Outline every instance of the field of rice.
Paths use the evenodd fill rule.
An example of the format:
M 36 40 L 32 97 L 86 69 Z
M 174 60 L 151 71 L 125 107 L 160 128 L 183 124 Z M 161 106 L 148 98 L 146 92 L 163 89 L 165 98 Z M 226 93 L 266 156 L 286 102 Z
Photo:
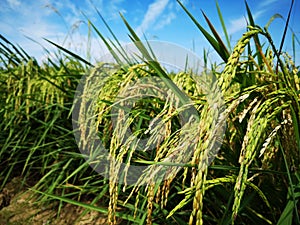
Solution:
M 299 65 L 295 65 L 295 56 L 283 51 L 284 35 L 280 46 L 275 46 L 268 29 L 273 19 L 264 27 L 255 23 L 250 9 L 246 3 L 249 26 L 239 41 L 232 46 L 228 46 L 205 15 L 210 30 L 206 30 L 178 0 L 181 7 L 222 59 L 222 63 L 208 65 L 205 54 L 201 77 L 188 69 L 181 71 L 168 71 L 157 61 L 146 41 L 140 39 L 127 21 L 122 17 L 133 43 L 142 56 L 135 61 L 129 59 L 117 38 L 109 41 L 102 35 L 100 30 L 89 21 L 94 30 L 105 43 L 115 58 L 115 63 L 101 61 L 95 65 L 49 40 L 60 52 L 54 61 L 52 57 L 42 64 L 22 49 L 0 35 L 0 217 L 0 224 L 158 224 L 198 225 L 205 224 L 272 224 L 285 225 L 300 224 L 300 174 L 299 170 L 300 156 L 300 80 Z M 22 190 L 23 198 L 33 210 L 29 217 L 15 217 L 14 210 L 6 211 L 13 202 L 10 194 L 16 185 Z M 72 219 L 67 219 L 67 211 L 72 211 Z M 38 208 L 52 209 L 43 214 Z M 94 217 L 87 223 L 87 215 Z M 226 28 L 223 35 L 228 39 Z M 293 43 L 299 39 L 294 35 Z

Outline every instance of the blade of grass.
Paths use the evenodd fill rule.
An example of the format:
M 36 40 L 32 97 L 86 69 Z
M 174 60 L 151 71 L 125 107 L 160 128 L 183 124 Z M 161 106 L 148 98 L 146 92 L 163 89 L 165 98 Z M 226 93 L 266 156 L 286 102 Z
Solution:
M 216 5 L 219 18 L 219 19 L 221 23 L 224 34 L 226 39 L 227 44 L 227 48 L 228 46 L 230 53 L 231 51 L 231 46 L 228 34 L 227 29 L 225 25 L 221 10 L 220 9 L 218 2 L 219 1 L 216 1 Z
M 85 14 L 84 15 L 88 20 L 90 25 L 91 25 L 97 34 L 104 43 L 113 56 L 114 58 L 120 66 L 122 63 L 122 61 L 115 51 L 117 51 L 124 60 L 129 64 L 130 64 L 130 61 L 128 61 L 129 58 L 125 50 L 112 30 L 102 15 L 94 4 L 92 3 L 93 6 L 101 20 L 110 33 L 117 44 L 115 44 L 112 40 L 105 38 L 102 34 L 93 23 L 89 20 Z
M 224 53 L 224 51 L 221 47 L 220 43 L 216 40 L 215 40 L 213 36 L 208 33 L 199 23 L 187 9 L 179 0 L 177 0 L 177 1 L 190 18 L 192 20 L 199 30 L 200 30 L 207 40 L 216 51 L 225 63 L 226 61 L 227 63 L 229 56 L 230 55 L 223 54 L 227 52 L 225 51 Z
M 189 99 L 168 76 L 167 74 L 162 68 L 159 63 L 152 58 L 150 54 L 137 35 L 122 14 L 120 14 L 122 19 L 130 33 L 130 37 L 136 46 L 142 54 L 143 57 L 145 57 L 146 61 L 145 61 L 150 67 L 156 71 L 158 75 L 165 83 L 175 94 L 180 100 L 182 104 L 186 104 L 189 100 Z
M 293 61 L 296 62 L 296 54 L 295 39 L 295 35 L 296 34 L 292 33 L 292 45 L 293 57 Z
M 256 36 L 255 34 L 254 39 L 256 46 L 257 52 L 259 52 L 259 54 L 257 54 L 258 60 L 259 67 L 260 66 L 261 66 L 263 62 L 262 55 L 262 48 L 257 34 Z M 251 26 L 255 27 L 256 25 L 254 21 L 252 13 L 247 3 L 247 1 L 245 1 L 246 8 L 248 16 L 249 22 Z
M 96 7 L 94 6 L 97 12 L 97 13 L 101 19 L 105 26 L 108 30 L 110 34 L 111 34 L 113 38 L 116 42 L 118 46 L 121 50 L 119 53 L 123 56 L 125 60 L 126 58 L 127 60 L 128 56 L 125 49 L 123 47 L 119 41 L 119 40 L 114 33 L 104 18 Z M 118 49 L 115 45 L 113 46 L 117 49 Z M 122 50 L 122 54 L 121 52 Z
M 268 29 L 271 24 L 275 19 L 279 18 L 283 19 L 282 15 L 281 15 L 277 13 L 271 17 L 268 22 L 264 28 L 267 29 Z
M 0 39 L 1 39 L 11 46 L 15 51 L 16 53 L 20 55 L 23 60 L 27 62 L 27 60 L 25 56 L 20 52 L 18 48 L 4 37 L 0 34 Z
M 88 204 L 70 199 L 70 198 L 63 197 L 51 194 L 51 193 L 42 192 L 37 190 L 33 189 L 30 188 L 29 190 L 51 198 L 59 200 L 73 205 L 79 206 L 86 209 L 96 211 L 104 214 L 108 214 L 108 210 L 105 208 Z M 123 219 L 136 223 L 138 223 L 141 221 L 137 218 L 134 218 L 133 216 L 126 214 L 122 212 L 115 212 L 116 216 Z M 157 223 L 153 223 L 153 225 L 158 225 Z
M 288 16 L 287 19 L 284 30 L 280 45 L 278 52 L 279 57 L 281 54 L 285 39 L 287 33 L 287 29 L 289 24 L 290 18 L 294 3 L 294 0 L 292 0 L 291 3 L 289 10 Z M 278 71 L 279 63 L 277 60 L 276 69 L 276 74 Z
M 293 217 L 294 203 L 291 199 L 287 204 L 279 219 L 277 223 L 277 225 L 292 225 L 293 223 Z
M 284 214 L 283 218 L 286 219 L 288 219 L 285 217 L 292 217 L 293 215 L 293 213 L 290 214 L 289 211 L 292 210 L 291 208 L 293 208 L 293 211 L 294 211 L 296 216 L 297 224 L 300 224 L 300 221 L 297 207 L 297 203 L 296 196 L 294 192 L 294 186 L 291 174 L 289 168 L 289 167 L 283 147 L 280 141 L 279 140 L 279 144 L 280 148 L 283 158 L 287 173 L 287 178 L 288 176 L 290 194 L 288 194 L 288 196 L 291 195 L 291 199 L 292 200 L 288 201 L 292 203 L 292 206 L 288 204 L 286 207 L 287 208 L 286 211 L 283 212 Z
M 89 22 L 94 30 L 104 43 L 105 45 L 111 53 L 116 61 L 117 61 L 118 64 L 121 64 L 122 62 L 118 55 L 117 54 L 112 47 L 111 44 L 109 44 L 107 40 L 97 28 L 90 20 Z
M 11 62 L 16 66 L 18 66 L 21 62 L 21 61 L 17 56 L 16 58 L 16 54 L 2 43 L 0 41 L 0 45 L 1 45 L 3 49 L 1 49 L 1 54 L 5 56 L 9 61 L 13 61 Z
M 220 48 L 222 52 L 222 55 L 224 55 L 228 58 L 229 58 L 229 54 L 230 55 L 228 50 L 227 49 L 227 48 L 223 42 L 221 38 L 212 24 L 204 12 L 201 10 L 202 13 L 214 36 L 219 44 Z
M 86 65 L 94 67 L 94 65 L 89 62 L 81 57 L 77 54 L 74 53 L 59 45 L 45 38 L 43 39 L 45 40 L 51 44 L 55 46 L 59 49 L 75 58 L 76 59 L 86 64 Z

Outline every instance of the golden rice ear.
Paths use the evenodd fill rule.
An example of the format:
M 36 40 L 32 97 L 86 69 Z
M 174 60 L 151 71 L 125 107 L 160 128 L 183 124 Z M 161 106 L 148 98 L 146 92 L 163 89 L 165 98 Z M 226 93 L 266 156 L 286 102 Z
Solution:
M 219 85 L 221 88 L 222 92 L 224 96 L 228 93 L 231 91 L 227 89 L 229 89 L 231 85 L 231 81 L 235 78 L 239 59 L 243 52 L 247 44 L 250 42 L 251 38 L 260 33 L 262 33 L 262 29 L 252 27 L 254 28 L 248 27 L 251 29 L 247 32 L 246 32 L 238 42 L 229 58 L 224 70 L 221 74 L 219 81 Z
M 147 192 L 147 215 L 146 224 L 148 225 L 152 225 L 152 215 L 153 209 L 154 197 L 155 193 L 154 192 L 155 185 L 156 184 L 152 183 L 148 185 Z
M 109 190 L 110 198 L 108 209 L 108 221 L 109 225 L 116 225 L 116 213 L 118 197 L 118 186 L 116 182 L 110 181 L 109 186 Z

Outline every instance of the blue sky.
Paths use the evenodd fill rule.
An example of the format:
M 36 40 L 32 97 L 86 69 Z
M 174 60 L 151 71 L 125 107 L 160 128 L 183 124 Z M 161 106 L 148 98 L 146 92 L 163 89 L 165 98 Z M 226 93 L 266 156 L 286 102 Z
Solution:
M 9 40 L 23 47 L 27 53 L 39 59 L 43 59 L 46 55 L 41 46 L 26 37 L 29 37 L 48 49 L 52 52 L 54 48 L 46 43 L 42 38 L 46 38 L 70 49 L 83 57 L 87 56 L 88 42 L 88 25 L 83 13 L 89 18 L 106 37 L 110 38 L 109 34 L 98 16 L 94 6 L 98 9 L 122 43 L 129 43 L 128 32 L 119 15 L 119 11 L 123 14 L 129 23 L 139 35 L 145 34 L 149 40 L 160 40 L 178 44 L 192 50 L 200 56 L 205 48 L 212 53 L 212 49 L 199 31 L 175 0 L 97 0 L 66 0 L 62 1 L 48 0 L 0 0 L 0 33 Z M 254 16 L 256 23 L 263 27 L 275 13 L 281 14 L 284 19 L 276 19 L 269 28 L 275 43 L 279 47 L 280 40 L 291 1 L 285 0 L 249 0 L 248 3 Z M 244 0 L 218 0 L 233 46 L 246 29 L 246 12 Z M 200 10 L 204 11 L 221 34 L 222 30 L 218 17 L 215 1 L 195 0 L 182 0 L 181 2 L 185 5 L 204 27 L 207 27 Z M 107 51 L 97 36 L 93 34 L 91 39 L 91 54 L 93 60 L 97 60 Z M 295 0 L 290 26 L 300 40 L 300 5 L 299 1 Z M 292 48 L 291 41 L 291 35 L 288 34 L 284 50 L 291 52 Z M 296 44 L 297 54 L 296 63 L 300 62 L 299 44 Z M 219 59 L 215 56 L 210 54 L 212 62 Z

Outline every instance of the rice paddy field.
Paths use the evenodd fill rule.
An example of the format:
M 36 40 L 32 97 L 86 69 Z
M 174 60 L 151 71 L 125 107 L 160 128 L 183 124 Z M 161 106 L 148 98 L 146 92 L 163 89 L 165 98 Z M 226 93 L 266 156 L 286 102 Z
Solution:
M 56 57 L 40 62 L 1 35 L 0 44 L 0 224 L 158 224 L 198 224 L 268 224 L 289 225 L 300 224 L 300 174 L 299 170 L 300 156 L 300 80 L 299 65 L 295 65 L 295 55 L 282 51 L 284 42 L 292 42 L 294 49 L 299 45 L 299 40 L 294 33 L 291 40 L 286 40 L 284 34 L 280 46 L 276 46 L 268 30 L 276 16 L 266 25 L 256 24 L 246 3 L 249 26 L 238 42 L 231 44 L 222 38 L 229 40 L 225 26 L 221 36 L 204 14 L 210 30 L 206 30 L 178 0 L 182 9 L 205 37 L 222 60 L 220 64 L 208 64 L 206 52 L 203 56 L 204 64 L 199 77 L 190 70 L 171 72 L 167 70 L 157 61 L 146 41 L 142 41 L 123 17 L 131 39 L 142 56 L 135 61 L 130 60 L 116 37 L 111 40 L 106 39 L 98 28 L 91 24 L 94 31 L 110 50 L 115 62 L 99 62 L 94 65 L 87 60 L 49 40 L 58 50 Z M 290 22 L 287 14 L 286 29 Z M 137 172 L 140 176 L 133 180 Z

